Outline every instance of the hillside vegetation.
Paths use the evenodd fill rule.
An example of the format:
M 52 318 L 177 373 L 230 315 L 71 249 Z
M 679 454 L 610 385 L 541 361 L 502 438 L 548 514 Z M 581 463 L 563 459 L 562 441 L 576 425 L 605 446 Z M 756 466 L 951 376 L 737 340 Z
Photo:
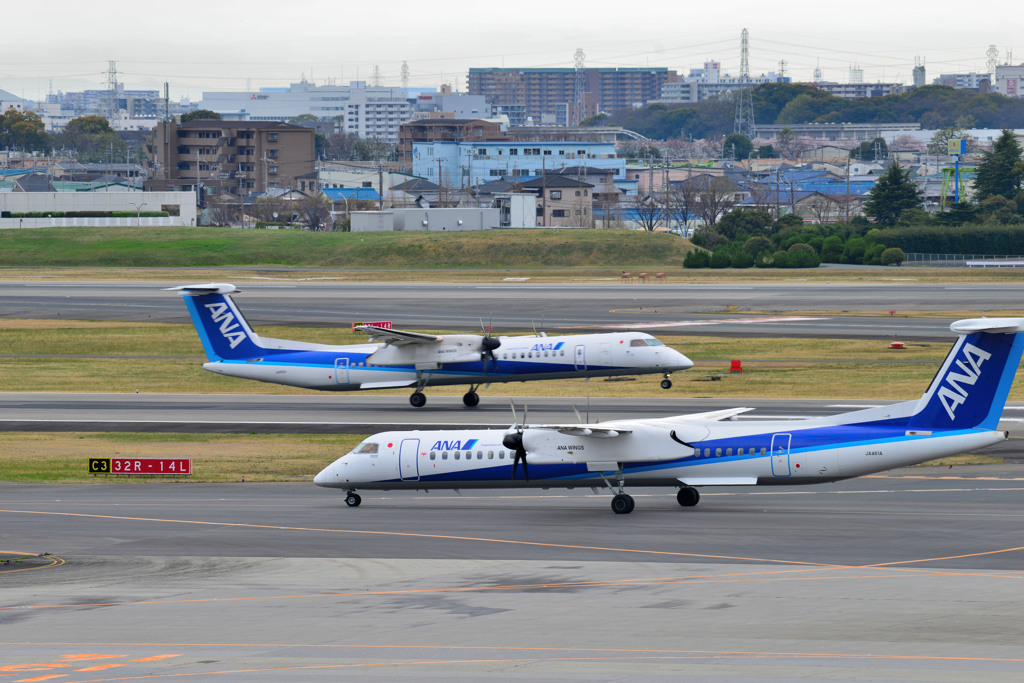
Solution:
M 444 269 L 478 267 L 506 268 L 555 267 L 615 267 L 624 266 L 679 267 L 687 252 L 693 249 L 689 242 L 674 235 L 625 230 L 569 230 L 547 229 L 438 233 L 416 232 L 324 233 L 290 230 L 242 230 L 223 228 L 119 228 L 55 228 L 0 231 L 0 266 L 13 267 L 211 267 L 259 265 L 301 267 Z

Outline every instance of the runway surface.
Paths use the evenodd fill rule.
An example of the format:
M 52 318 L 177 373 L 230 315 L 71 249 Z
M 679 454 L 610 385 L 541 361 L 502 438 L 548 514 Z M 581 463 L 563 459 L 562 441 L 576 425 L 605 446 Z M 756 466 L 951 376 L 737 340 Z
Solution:
M 839 678 L 858 680 L 1020 680 L 1023 676 L 1024 465 L 913 469 L 813 488 L 703 489 L 700 506 L 683 510 L 669 490 L 632 489 L 638 507 L 631 515 L 613 515 L 605 492 L 366 492 L 361 508 L 347 508 L 340 493 L 306 484 L 111 483 L 74 486 L 0 484 L 0 559 L 22 560 L 0 568 L 0 674 L 4 680 L 85 682 L 193 677 L 201 680 L 274 681 L 299 679 L 584 681 Z M 548 329 L 607 329 L 624 326 L 684 333 L 903 337 L 949 341 L 948 321 L 913 317 L 913 311 L 1013 309 L 1022 299 L 1024 285 L 928 285 L 897 281 L 883 285 L 800 283 L 732 286 L 587 284 L 402 285 L 312 282 L 243 283 L 238 302 L 252 324 L 337 325 L 373 318 L 412 328 L 475 329 L 493 313 L 498 332 L 526 330 L 543 315 Z M 467 424 L 509 425 L 509 405 L 499 389 L 468 411 L 457 397 L 431 397 L 426 409 L 411 409 L 404 394 L 287 396 L 51 394 L 0 394 L 0 430 L 370 433 L 385 428 L 437 428 Z M 187 322 L 179 297 L 159 290 L 170 283 L 0 283 L 0 317 Z M 593 418 L 660 416 L 742 405 L 758 408 L 748 419 L 811 416 L 852 410 L 866 402 L 681 399 L 669 396 L 640 400 L 592 399 Z M 530 422 L 574 422 L 570 398 L 530 397 Z M 1014 404 L 1003 415 L 1012 440 L 983 452 L 1018 459 L 1024 406 Z M 786 315 L 786 311 L 893 311 L 898 316 Z
M 762 681 L 837 678 L 850 680 L 1017 681 L 1024 675 L 1022 561 L 1024 468 L 905 469 L 882 476 L 814 487 L 746 490 L 706 489 L 698 508 L 680 509 L 670 491 L 636 489 L 637 507 L 632 515 L 613 515 L 606 496 L 572 491 L 455 494 L 451 492 L 367 493 L 360 508 L 347 508 L 338 492 L 301 484 L 196 485 L 172 483 L 77 486 L 0 485 L 0 549 L 7 553 L 53 553 L 22 571 L 0 571 L 0 673 L 12 681 L 120 681 L 195 676 L 202 680 L 275 681 L 294 679 L 608 681 L 645 679 Z
M 491 321 L 497 333 L 526 331 L 537 325 L 549 331 L 594 330 L 627 328 L 690 334 L 812 336 L 935 339 L 949 339 L 949 320 L 914 317 L 914 313 L 932 310 L 1015 310 L 1024 298 L 1024 284 L 930 284 L 914 282 L 912 271 L 898 272 L 903 278 L 884 284 L 808 281 L 742 284 L 623 284 L 619 281 L 548 284 L 497 281 L 491 284 L 373 283 L 307 281 L 235 282 L 242 290 L 236 300 L 253 326 L 272 324 L 346 326 L 356 321 L 388 320 L 404 328 L 479 330 L 480 320 Z M 191 282 L 0 282 L 0 317 L 188 322 L 186 311 L 177 294 L 160 289 Z M 810 316 L 786 313 L 811 311 Z

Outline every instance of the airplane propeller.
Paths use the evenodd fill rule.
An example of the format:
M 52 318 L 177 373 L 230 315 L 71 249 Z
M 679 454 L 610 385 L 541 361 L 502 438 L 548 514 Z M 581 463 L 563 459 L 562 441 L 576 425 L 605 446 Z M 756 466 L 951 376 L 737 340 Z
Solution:
M 481 328 L 485 335 L 481 341 L 481 361 L 491 361 L 492 364 L 497 362 L 494 353 L 495 350 L 500 347 L 501 343 L 500 339 L 493 337 L 492 332 L 491 319 L 485 328 L 481 317 L 480 319 Z
M 529 480 L 526 452 L 523 442 L 523 433 L 527 416 L 528 406 L 524 403 L 524 409 L 523 424 L 520 426 L 514 404 L 511 404 L 514 419 L 514 423 L 509 432 L 504 437 L 502 441 L 503 446 L 513 451 L 513 465 L 512 476 L 515 480 L 517 465 L 522 462 L 524 476 L 527 481 Z

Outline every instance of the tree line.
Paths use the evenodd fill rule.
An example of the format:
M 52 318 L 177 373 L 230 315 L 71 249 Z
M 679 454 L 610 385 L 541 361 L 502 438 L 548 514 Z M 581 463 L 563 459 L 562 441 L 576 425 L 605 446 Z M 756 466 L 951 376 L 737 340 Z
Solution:
M 1007 97 L 997 93 L 979 93 L 947 86 L 929 85 L 900 94 L 852 99 L 836 97 L 811 85 L 786 83 L 772 83 L 755 86 L 751 92 L 756 123 L 783 125 L 814 123 L 879 123 L 918 122 L 924 130 L 955 126 L 963 128 L 1024 128 L 1024 100 Z M 735 100 L 731 92 L 693 104 L 654 103 L 641 108 L 596 115 L 584 121 L 582 125 L 620 125 L 652 139 L 664 141 L 681 138 L 720 138 L 733 132 L 735 120 Z

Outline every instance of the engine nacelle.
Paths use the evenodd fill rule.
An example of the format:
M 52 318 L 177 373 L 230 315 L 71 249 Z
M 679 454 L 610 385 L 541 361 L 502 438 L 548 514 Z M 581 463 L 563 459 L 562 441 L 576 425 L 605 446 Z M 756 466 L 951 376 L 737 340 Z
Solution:
M 648 427 L 633 427 L 621 433 L 615 432 L 614 427 L 610 423 L 596 426 L 593 434 L 587 435 L 578 430 L 571 434 L 564 433 L 555 428 L 525 428 L 522 438 L 529 464 L 561 464 L 595 462 L 628 462 L 670 460 L 694 455 L 694 448 L 672 439 L 668 429 Z
M 366 358 L 368 364 L 381 366 L 465 363 L 481 361 L 482 335 L 447 335 L 440 341 L 432 343 L 386 344 Z

